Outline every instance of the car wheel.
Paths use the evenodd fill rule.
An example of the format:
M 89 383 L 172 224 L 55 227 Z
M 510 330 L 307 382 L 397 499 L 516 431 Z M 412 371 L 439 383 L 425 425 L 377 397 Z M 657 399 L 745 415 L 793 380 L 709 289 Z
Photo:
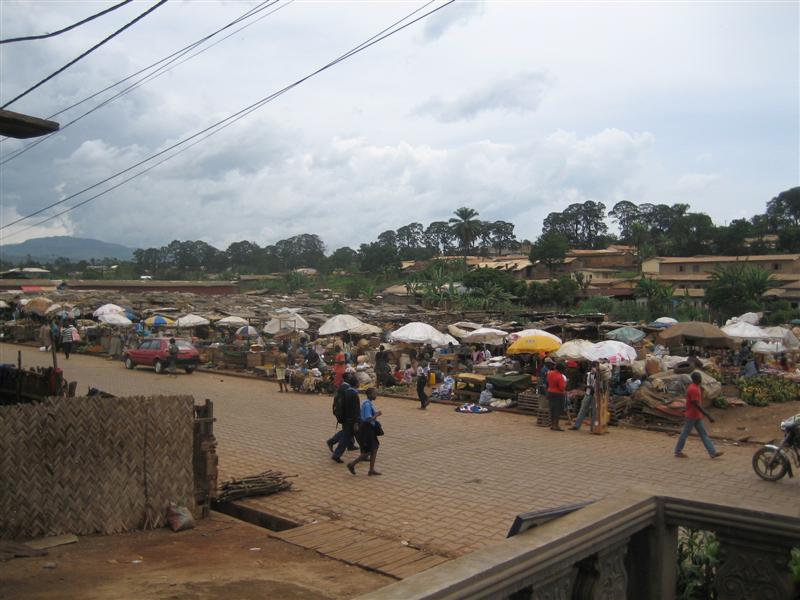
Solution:
M 163 374 L 164 372 L 164 365 L 160 360 L 156 360 L 154 364 L 154 368 L 156 373 L 159 374 Z
M 136 365 L 132 360 L 130 357 L 126 357 L 125 361 L 124 363 L 126 368 L 131 370 L 135 369 Z
M 190 366 L 188 366 L 184 368 L 184 369 L 187 374 L 190 374 L 194 372 L 195 368 L 196 367 Z

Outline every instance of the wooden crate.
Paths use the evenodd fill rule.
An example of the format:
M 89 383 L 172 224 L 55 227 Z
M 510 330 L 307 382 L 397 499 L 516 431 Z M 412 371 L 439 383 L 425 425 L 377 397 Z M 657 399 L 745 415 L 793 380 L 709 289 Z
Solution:
M 246 354 L 246 368 L 253 368 L 258 366 L 262 366 L 263 362 L 263 354 L 260 352 L 250 352 Z
M 517 405 L 520 410 L 531 412 L 535 412 L 539 410 L 541 404 L 543 404 L 541 396 L 532 388 L 519 393 L 517 397 Z

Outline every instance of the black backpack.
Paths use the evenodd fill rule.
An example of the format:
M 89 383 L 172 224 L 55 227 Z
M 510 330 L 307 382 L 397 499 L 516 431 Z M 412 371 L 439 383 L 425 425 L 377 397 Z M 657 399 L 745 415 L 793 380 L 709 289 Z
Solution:
M 344 423 L 345 413 L 345 391 L 341 385 L 334 396 L 332 408 L 333 415 L 335 416 L 338 423 Z

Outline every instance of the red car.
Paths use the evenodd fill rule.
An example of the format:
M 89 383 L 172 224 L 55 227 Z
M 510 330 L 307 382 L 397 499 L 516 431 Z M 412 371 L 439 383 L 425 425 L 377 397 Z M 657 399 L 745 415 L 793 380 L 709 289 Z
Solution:
M 169 338 L 153 338 L 142 341 L 137 348 L 126 350 L 123 355 L 124 365 L 129 369 L 134 369 L 137 365 L 150 366 L 154 367 L 155 371 L 160 374 L 166 372 L 170 362 L 169 347 Z M 175 365 L 182 368 L 189 374 L 193 372 L 199 363 L 199 354 L 197 350 L 189 341 L 175 338 L 176 344 L 179 350 Z

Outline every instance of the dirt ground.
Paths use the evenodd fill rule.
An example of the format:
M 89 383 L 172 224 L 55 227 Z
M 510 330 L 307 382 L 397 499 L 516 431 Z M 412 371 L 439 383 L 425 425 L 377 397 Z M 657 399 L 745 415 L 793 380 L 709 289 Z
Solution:
M 327 600 L 351 598 L 393 583 L 393 579 L 352 566 L 270 537 L 265 530 L 219 513 L 212 513 L 211 517 L 199 522 L 195 529 L 177 533 L 165 528 L 157 530 L 114 535 L 81 537 L 77 543 L 50 549 L 47 556 L 15 559 L 0 564 L 0 598 L 23 600 L 60 600 L 69 599 L 92 600 L 217 600 L 262 600 L 278 598 L 292 600 Z
M 732 406 L 725 409 L 712 408 L 706 409 L 716 420 L 711 427 L 714 436 L 739 441 L 766 443 L 774 439 L 782 439 L 782 434 L 779 423 L 787 418 L 800 413 L 800 400 L 779 404 L 771 404 L 765 407 L 743 406 Z

